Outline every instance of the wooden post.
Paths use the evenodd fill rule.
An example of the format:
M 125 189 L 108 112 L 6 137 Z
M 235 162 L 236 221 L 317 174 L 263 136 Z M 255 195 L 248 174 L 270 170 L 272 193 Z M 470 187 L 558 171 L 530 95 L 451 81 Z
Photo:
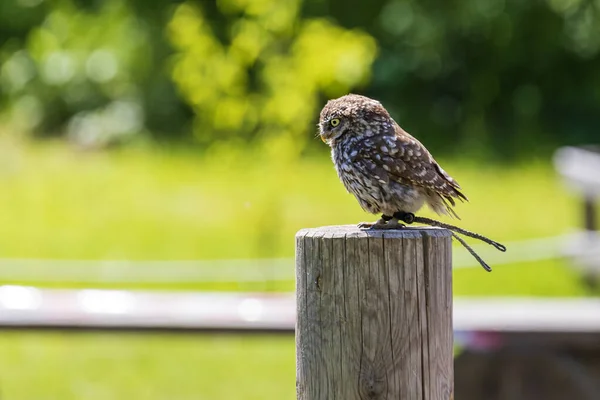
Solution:
M 451 236 L 448 230 L 433 228 L 409 228 L 391 231 L 364 231 L 352 226 L 337 226 L 301 230 L 296 236 L 296 289 L 297 309 L 296 334 L 297 400 L 361 400 L 370 399 L 407 400 L 453 400 L 453 340 L 452 321 Z

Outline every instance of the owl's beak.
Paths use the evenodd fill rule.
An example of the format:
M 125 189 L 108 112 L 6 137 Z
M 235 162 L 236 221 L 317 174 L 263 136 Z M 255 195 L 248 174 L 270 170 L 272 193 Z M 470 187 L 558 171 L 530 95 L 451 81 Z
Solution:
M 318 125 L 319 127 L 319 137 L 323 142 L 327 144 L 328 142 L 328 140 L 326 136 L 326 131 L 324 130 L 322 125 Z
M 331 132 L 330 132 L 321 125 L 320 127 L 319 125 L 319 136 L 321 140 L 325 143 L 329 145 L 331 137 Z

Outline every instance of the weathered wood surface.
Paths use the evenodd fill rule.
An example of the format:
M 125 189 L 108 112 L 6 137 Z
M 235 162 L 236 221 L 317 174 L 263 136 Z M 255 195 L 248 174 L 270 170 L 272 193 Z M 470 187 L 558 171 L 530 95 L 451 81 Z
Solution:
M 352 400 L 365 399 L 448 400 L 453 398 L 453 343 L 452 320 L 451 237 L 447 230 L 432 228 L 409 228 L 391 231 L 363 231 L 351 225 L 300 230 L 296 236 L 296 302 L 297 399 L 302 400 Z

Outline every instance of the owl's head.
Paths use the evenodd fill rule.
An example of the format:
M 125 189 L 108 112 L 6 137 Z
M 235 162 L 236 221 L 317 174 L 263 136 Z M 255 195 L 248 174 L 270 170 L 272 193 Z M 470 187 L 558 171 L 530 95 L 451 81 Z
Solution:
M 391 118 L 381 103 L 377 101 L 364 96 L 353 94 L 349 94 L 336 99 L 329 100 L 320 113 L 319 132 L 320 136 L 323 141 L 331 146 L 339 139 L 344 136 L 351 135 L 360 135 L 364 134 L 369 130 L 375 129 L 377 124 L 382 123 L 389 123 Z

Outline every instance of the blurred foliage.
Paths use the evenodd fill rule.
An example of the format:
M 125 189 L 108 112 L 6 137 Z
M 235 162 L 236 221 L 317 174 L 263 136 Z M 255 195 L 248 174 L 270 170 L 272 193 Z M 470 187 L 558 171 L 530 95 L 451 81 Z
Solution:
M 407 130 L 416 134 L 434 153 L 494 155 L 506 159 L 547 153 L 557 145 L 599 142 L 600 118 L 600 0 L 538 0 L 525 3 L 517 0 L 424 1 L 408 0 L 252 0 L 182 1 L 152 0 L 3 0 L 0 4 L 0 131 L 41 136 L 62 135 L 88 147 L 148 138 L 162 138 L 224 148 L 246 149 L 250 143 L 274 156 L 288 157 L 300 153 L 311 140 L 318 111 L 324 100 L 354 90 L 380 99 Z
M 429 1 L 381 0 L 378 25 L 369 30 L 379 39 L 382 51 L 374 69 L 374 80 L 368 92 L 391 106 L 393 112 L 409 131 L 414 131 L 436 152 L 449 152 L 460 156 L 468 151 L 486 156 L 492 153 L 504 158 L 541 154 L 545 155 L 557 145 L 599 141 L 598 127 L 600 123 L 600 2 L 583 0 L 541 0 L 526 2 L 515 0 Z M 346 15 L 349 24 L 353 16 Z
M 337 97 L 346 93 L 353 87 L 367 80 L 376 49 L 375 40 L 359 31 L 346 30 L 324 19 L 301 19 L 299 11 L 300 0 L 264 0 L 258 1 L 236 0 L 218 0 L 218 13 L 204 13 L 200 7 L 189 2 L 178 7 L 169 25 L 170 37 L 177 51 L 174 63 L 173 78 L 188 103 L 192 105 L 197 115 L 194 130 L 197 140 L 206 144 L 233 139 L 239 143 L 245 139 L 261 136 L 268 152 L 274 156 L 298 153 L 306 141 L 309 126 L 319 105 L 317 93 L 324 92 L 327 96 Z M 219 33 L 226 38 L 219 40 Z
M 55 1 L 31 0 L 6 0 L 0 6 L 0 25 L 4 28 L 0 35 L 0 101 L 3 107 L 0 111 L 0 124 L 10 127 L 11 132 L 24 133 L 30 132 L 42 136 L 63 135 L 81 145 L 94 147 L 131 140 L 132 136 L 142 133 L 158 135 L 168 130 L 170 134 L 181 134 L 182 125 L 177 123 L 186 112 L 179 101 L 159 58 L 169 46 L 161 39 L 162 27 L 157 38 L 155 30 L 136 10 L 133 4 L 120 0 L 110 0 L 103 2 L 60 0 Z M 29 24 L 18 24 L 24 18 Z

